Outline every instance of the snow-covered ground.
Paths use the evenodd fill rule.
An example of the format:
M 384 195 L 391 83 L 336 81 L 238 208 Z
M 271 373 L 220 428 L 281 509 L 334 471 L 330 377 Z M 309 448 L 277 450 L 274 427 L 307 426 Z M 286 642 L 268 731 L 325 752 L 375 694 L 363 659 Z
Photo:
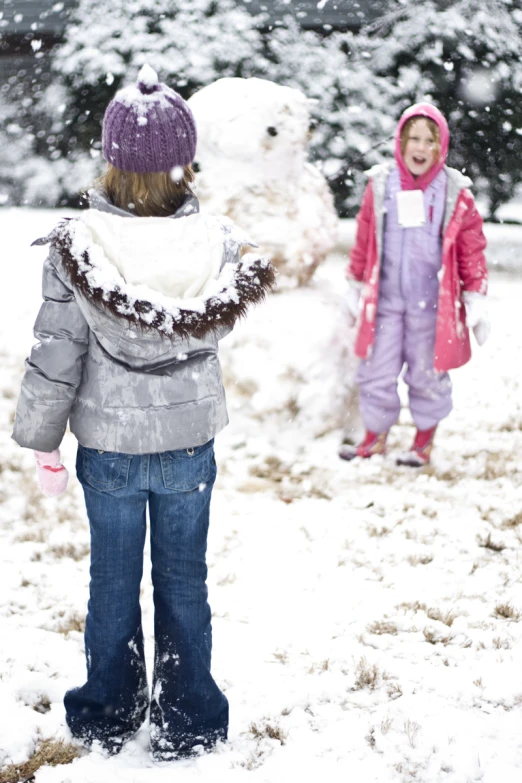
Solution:
M 231 704 L 230 742 L 215 753 L 196 760 L 156 766 L 149 758 L 146 726 L 115 759 L 88 752 L 67 766 L 41 767 L 35 783 L 139 783 L 198 780 L 202 783 L 339 781 L 439 783 L 518 783 L 522 766 L 522 379 L 520 369 L 522 275 L 493 272 L 490 293 L 493 335 L 468 366 L 453 373 L 455 412 L 440 426 L 431 466 L 419 471 L 395 467 L 393 453 L 408 446 L 414 430 L 406 408 L 392 433 L 389 456 L 348 464 L 336 458 L 340 429 L 330 429 L 335 345 L 331 334 L 339 327 L 338 300 L 343 278 L 343 258 L 338 252 L 318 271 L 310 287 L 272 296 L 225 340 L 221 349 L 232 423 L 216 440 L 220 472 L 214 496 L 209 551 L 209 589 L 214 618 L 214 673 Z M 4 246 L 0 317 L 0 465 L 0 781 L 3 767 L 24 762 L 43 738 L 68 738 L 61 699 L 66 688 L 82 682 L 84 667 L 82 630 L 88 590 L 88 529 L 77 480 L 59 500 L 44 499 L 36 489 L 32 454 L 17 447 L 9 438 L 19 383 L 40 298 L 40 268 L 46 249 L 27 245 L 52 227 L 58 214 L 44 211 L 6 210 L 0 212 L 0 230 Z M 516 268 L 522 243 L 522 227 L 492 226 L 490 254 Z M 142 599 L 149 663 L 152 657 L 151 583 L 145 577 Z M 76 443 L 68 434 L 61 449 L 72 474 Z M 345 222 L 341 236 L 353 234 L 353 222 Z

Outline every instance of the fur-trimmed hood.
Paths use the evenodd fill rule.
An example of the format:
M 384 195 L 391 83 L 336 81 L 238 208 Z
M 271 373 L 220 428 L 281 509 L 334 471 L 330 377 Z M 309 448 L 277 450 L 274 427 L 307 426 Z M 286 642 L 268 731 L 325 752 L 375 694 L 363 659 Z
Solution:
M 18 407 L 13 437 L 22 446 L 48 452 L 58 449 L 67 425 L 83 447 L 126 454 L 154 454 L 201 446 L 216 436 L 228 422 L 222 374 L 218 356 L 218 344 L 250 304 L 260 301 L 275 280 L 271 262 L 251 252 L 240 258 L 239 249 L 248 241 L 229 221 L 199 216 L 196 200 L 189 196 L 173 218 L 160 218 L 161 223 L 133 216 L 96 197 L 101 209 L 62 223 L 39 244 L 52 244 L 44 265 L 42 290 L 44 301 L 35 324 L 36 343 L 28 360 Z
M 251 252 L 240 257 L 240 248 L 245 245 L 254 246 L 235 225 L 225 218 L 202 215 L 191 198 L 190 208 L 185 204 L 181 216 L 177 212 L 175 220 L 167 218 L 137 218 L 114 208 L 90 209 L 78 218 L 62 221 L 49 236 L 36 242 L 40 244 L 49 242 L 60 258 L 66 273 L 81 298 L 106 314 L 135 328 L 143 333 L 155 332 L 163 338 L 203 338 L 210 332 L 232 327 L 249 305 L 261 301 L 275 282 L 274 269 L 268 259 Z

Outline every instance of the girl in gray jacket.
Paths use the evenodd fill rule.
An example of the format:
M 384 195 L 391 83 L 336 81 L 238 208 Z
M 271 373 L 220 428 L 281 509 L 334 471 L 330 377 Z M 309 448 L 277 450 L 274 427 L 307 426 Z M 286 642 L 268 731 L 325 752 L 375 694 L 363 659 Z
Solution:
M 84 492 L 91 533 L 90 595 L 85 632 L 87 683 L 65 693 L 66 720 L 74 737 L 88 746 L 97 741 L 112 754 L 140 728 L 150 704 L 150 735 L 153 758 L 167 760 L 193 754 L 227 738 L 228 702 L 210 674 L 211 626 L 207 597 L 205 557 L 211 494 L 216 472 L 212 439 L 228 423 L 218 354 L 218 342 L 250 304 L 261 300 L 274 281 L 271 263 L 250 252 L 240 257 L 239 248 L 247 242 L 236 227 L 225 220 L 200 214 L 191 186 L 197 132 L 190 109 L 177 93 L 160 83 L 150 66 L 142 67 L 136 85 L 120 90 L 106 109 L 103 127 L 103 152 L 109 167 L 90 195 L 90 208 L 77 219 L 64 221 L 43 241 L 51 244 L 43 275 L 43 304 L 35 324 L 36 343 L 27 362 L 12 436 L 21 446 L 34 449 L 40 486 L 47 495 L 59 495 L 67 485 L 67 471 L 60 461 L 59 447 L 68 421 L 79 442 L 76 472 Z M 155 612 L 155 656 L 151 696 L 147 684 L 139 598 L 148 505 Z

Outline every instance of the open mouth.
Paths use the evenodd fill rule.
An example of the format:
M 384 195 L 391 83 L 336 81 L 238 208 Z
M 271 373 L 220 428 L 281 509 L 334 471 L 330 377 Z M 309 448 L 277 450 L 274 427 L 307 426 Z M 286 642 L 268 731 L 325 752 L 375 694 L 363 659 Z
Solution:
M 426 159 L 425 157 L 417 156 L 413 156 L 413 162 L 417 165 L 423 165 L 426 163 Z

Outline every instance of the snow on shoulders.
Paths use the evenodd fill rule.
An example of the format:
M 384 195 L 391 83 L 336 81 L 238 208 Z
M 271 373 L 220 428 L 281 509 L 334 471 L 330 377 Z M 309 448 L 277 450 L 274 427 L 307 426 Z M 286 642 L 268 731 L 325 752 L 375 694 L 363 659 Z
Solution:
M 391 161 L 387 161 L 385 162 L 376 164 L 369 169 L 364 171 L 365 176 L 370 179 L 377 178 L 375 177 L 388 175 L 392 169 L 395 164 Z
M 457 187 L 461 189 L 465 189 L 470 187 L 474 184 L 471 179 L 460 171 L 454 168 L 446 166 L 444 169 L 447 173 L 448 177 Z

